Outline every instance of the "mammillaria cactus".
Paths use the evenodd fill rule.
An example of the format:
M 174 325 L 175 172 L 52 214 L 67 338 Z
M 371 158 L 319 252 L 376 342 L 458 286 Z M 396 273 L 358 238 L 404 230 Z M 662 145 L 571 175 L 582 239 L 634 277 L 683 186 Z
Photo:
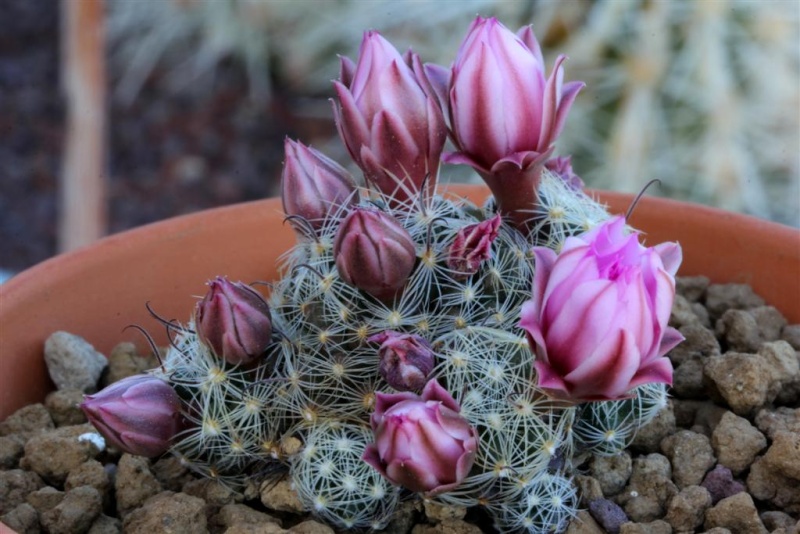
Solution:
M 367 188 L 350 189 L 348 177 L 322 155 L 288 141 L 284 179 L 302 184 L 302 188 L 284 187 L 284 205 L 298 232 L 298 244 L 284 256 L 283 277 L 271 285 L 267 305 L 253 288 L 217 278 L 188 325 L 169 324 L 178 333 L 161 368 L 152 372 L 180 398 L 186 429 L 171 437 L 172 451 L 201 473 L 236 485 L 253 476 L 288 476 L 307 510 L 340 528 L 383 528 L 402 497 L 415 493 L 458 506 L 485 506 L 502 532 L 546 532 L 562 530 L 576 510 L 576 491 L 569 478 L 585 454 L 612 454 L 626 446 L 636 431 L 662 408 L 672 370 L 663 354 L 680 339 L 666 325 L 681 250 L 674 243 L 645 248 L 623 218 L 613 218 L 585 193 L 567 158 L 550 159 L 555 139 L 580 84 L 561 86 L 561 60 L 546 83 L 537 43 L 529 29 L 514 34 L 494 19 L 476 19 L 453 71 L 403 58 L 375 32 L 366 33 L 359 67 L 343 59 L 338 118 L 345 145 L 365 174 Z M 431 144 L 444 116 L 461 117 L 451 125 L 456 146 L 489 182 L 496 196 L 482 207 L 437 192 L 438 172 L 429 159 L 442 148 Z M 519 115 L 526 119 L 503 135 L 494 119 L 496 97 L 488 98 L 485 87 L 462 88 L 459 75 L 486 82 L 501 58 L 508 75 L 491 81 L 491 92 L 504 96 L 502 124 Z M 395 153 L 385 133 L 412 134 Z M 459 131 L 468 115 L 470 134 L 487 142 L 473 144 Z M 450 79 L 450 98 L 441 98 L 441 80 Z M 471 89 L 484 93 L 471 99 L 458 96 Z M 382 92 L 387 79 L 398 81 L 388 94 Z M 493 150 L 491 161 L 478 155 L 481 150 Z M 535 91 L 533 101 L 518 92 Z M 300 190 L 305 198 L 286 198 Z

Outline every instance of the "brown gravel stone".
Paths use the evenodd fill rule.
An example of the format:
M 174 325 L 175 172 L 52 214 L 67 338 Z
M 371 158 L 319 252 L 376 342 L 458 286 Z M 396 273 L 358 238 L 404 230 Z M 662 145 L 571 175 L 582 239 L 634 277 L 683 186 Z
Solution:
M 96 490 L 89 486 L 81 486 L 66 492 L 64 499 L 57 505 L 40 515 L 40 521 L 44 529 L 52 534 L 78 534 L 87 531 L 102 511 L 102 498 Z
M 704 398 L 706 394 L 705 390 L 704 375 L 703 371 L 704 365 L 704 358 L 693 354 L 686 359 L 674 370 L 672 387 L 676 395 L 684 399 L 697 399 Z
M 629 522 L 622 525 L 620 529 L 620 534 L 672 534 L 673 530 L 668 522 L 661 520 L 655 520 L 655 521 L 644 523 L 637 523 Z
M 636 522 L 647 522 L 662 518 L 665 514 L 667 502 L 679 491 L 671 479 L 671 467 L 668 459 L 661 454 L 654 453 L 633 459 L 633 469 L 629 482 L 624 491 L 613 498 L 623 508 L 630 519 Z
M 723 313 L 729 309 L 749 309 L 765 305 L 764 300 L 753 292 L 750 286 L 743 284 L 710 284 L 706 291 L 706 306 L 713 319 L 721 317 Z
M 787 533 L 792 532 L 792 529 L 800 526 L 800 522 L 784 512 L 778 511 L 768 511 L 761 513 L 760 517 L 765 527 L 771 532 L 772 532 L 782 527 Z
M 800 373 L 800 366 L 796 352 L 786 341 L 780 340 L 774 342 L 764 343 L 758 351 L 758 356 L 764 359 L 767 363 L 771 374 L 770 395 L 768 400 L 772 401 L 783 386 L 788 383 L 793 381 Z
M 334 530 L 330 527 L 317 521 L 309 520 L 298 524 L 285 531 L 295 534 L 335 534 Z
M 716 461 L 709 438 L 704 435 L 687 430 L 680 430 L 676 434 L 666 437 L 661 443 L 662 452 L 669 458 L 672 466 L 673 479 L 679 488 L 700 484 L 707 471 L 713 467 Z
M 84 397 L 84 393 L 76 389 L 55 390 L 48 394 L 45 399 L 45 406 L 57 427 L 83 424 L 87 422 L 87 418 L 79 406 Z
M 738 475 L 747 469 L 756 457 L 767 445 L 767 441 L 763 434 L 756 429 L 749 421 L 730 412 L 726 412 L 712 434 L 711 443 L 718 460 L 719 464 L 729 468 L 733 475 Z
M 595 456 L 590 462 L 590 471 L 593 476 L 599 483 L 603 494 L 607 497 L 614 496 L 624 489 L 632 473 L 632 460 L 630 455 L 627 451 L 623 451 L 614 456 Z
M 796 324 L 792 325 L 785 325 L 781 332 L 780 338 L 786 341 L 796 350 L 800 350 L 800 324 Z
M 117 509 L 123 519 L 133 510 L 139 507 L 148 499 L 158 494 L 162 491 L 161 485 L 149 469 L 149 461 L 145 458 L 124 453 L 120 459 L 115 480 L 115 490 Z
M 7 436 L 0 436 L 0 469 L 8 470 L 17 468 L 19 465 L 19 461 L 23 454 L 24 450 L 24 440 L 15 434 Z
M 728 528 L 731 532 L 753 534 L 767 534 L 767 531 L 758 515 L 757 510 L 751 496 L 746 493 L 739 493 L 733 496 L 723 499 L 713 507 L 706 511 L 704 526 L 707 529 L 718 527 Z
M 779 340 L 783 329 L 787 324 L 787 320 L 774 306 L 762 306 L 748 310 L 748 313 L 753 316 L 757 323 L 760 336 L 763 340 L 768 342 Z
M 81 439 L 82 434 L 97 433 L 92 426 L 87 424 L 58 428 L 35 436 L 28 440 L 25 446 L 25 455 L 19 465 L 35 472 L 48 482 L 57 485 L 62 484 L 71 470 L 79 466 L 88 460 L 97 456 L 100 452 L 92 441 Z
M 693 324 L 700 324 L 697 316 L 693 311 L 691 303 L 687 299 L 676 293 L 674 300 L 668 325 L 678 328 Z
M 212 526 L 223 529 L 239 524 L 260 524 L 271 523 L 280 526 L 281 520 L 265 513 L 257 511 L 249 506 L 242 504 L 228 504 L 221 507 L 218 513 L 214 516 L 210 522 Z
M 689 276 L 687 277 L 681 276 L 676 278 L 676 292 L 692 302 L 697 302 L 704 298 L 710 282 L 708 277 L 704 276 Z
M 775 471 L 769 466 L 764 457 L 760 457 L 751 465 L 747 480 L 747 488 L 754 498 L 762 501 L 766 501 L 776 508 L 791 514 L 800 514 L 800 482 L 784 476 L 780 473 Z
M 754 413 L 771 400 L 768 396 L 772 380 L 772 373 L 769 365 L 763 358 L 750 354 L 730 352 L 723 355 L 708 358 L 704 370 L 705 375 L 716 388 L 727 403 L 736 414 L 746 416 Z
M 423 505 L 424 511 L 426 516 L 430 522 L 435 523 L 444 521 L 458 519 L 460 520 L 465 518 L 467 512 L 466 508 L 457 506 L 452 506 L 429 500 L 424 500 Z
M 43 513 L 48 510 L 58 505 L 65 498 L 65 492 L 59 490 L 50 486 L 46 486 L 27 495 L 26 500 L 29 504 L 35 508 L 39 514 Z
M 657 415 L 648 423 L 640 428 L 636 434 L 631 444 L 631 448 L 636 451 L 648 453 L 659 452 L 660 443 L 663 438 L 675 432 L 676 426 L 676 421 L 674 413 L 673 399 L 669 399 L 666 407 L 659 411 Z
M 239 523 L 230 527 L 224 531 L 224 534 L 285 534 L 287 531 L 275 524 L 269 523 L 263 524 L 243 523 Z
M 580 510 L 577 514 L 575 518 L 572 519 L 565 533 L 566 534 L 605 534 L 605 532 L 594 519 L 587 510 Z
M 76 389 L 89 393 L 97 392 L 99 379 L 108 362 L 105 357 L 93 348 L 94 347 L 81 337 L 67 332 L 59 331 L 50 335 L 44 345 L 44 356 L 49 375 L 58 389 Z
M 138 374 L 158 366 L 158 361 L 153 355 L 143 356 L 139 355 L 135 345 L 129 342 L 123 342 L 114 347 L 108 357 L 108 369 L 103 377 L 102 382 L 103 387 L 113 383 L 124 378 Z
M 304 510 L 303 505 L 296 493 L 291 487 L 290 481 L 286 480 L 281 480 L 277 484 L 269 483 L 262 484 L 261 489 L 260 498 L 263 505 L 271 510 L 288 512 L 293 513 L 302 513 Z
M 449 520 L 433 525 L 417 525 L 412 530 L 412 534 L 482 534 L 481 529 L 477 526 L 466 522 L 462 520 Z
M 681 490 L 679 494 L 672 498 L 667 507 L 667 511 L 665 519 L 672 527 L 676 532 L 686 532 L 693 531 L 703 524 L 706 510 L 712 505 L 710 492 L 701 486 L 688 486 Z
M 15 412 L 4 421 L 0 423 L 0 436 L 16 435 L 25 440 L 33 436 L 55 428 L 55 425 L 50 414 L 43 404 L 39 403 L 23 407 Z
M 108 493 L 111 483 L 108 474 L 101 463 L 95 460 L 90 460 L 70 471 L 65 482 L 65 490 L 69 490 L 80 486 L 90 486 L 95 488 L 103 498 Z
M 178 457 L 169 455 L 163 457 L 154 462 L 150 469 L 165 490 L 180 492 L 185 484 L 194 479 L 194 476 L 188 468 Z
M 41 531 L 38 512 L 32 506 L 26 503 L 22 503 L 5 513 L 0 515 L 0 521 L 10 528 L 18 534 L 39 534 Z
M 695 302 L 690 305 L 692 310 L 698 318 L 698 324 L 710 330 L 712 327 L 710 316 L 708 311 L 704 305 L 698 302 Z
M 95 520 L 87 533 L 88 534 L 120 534 L 122 531 L 122 522 L 118 519 L 101 514 Z
M 603 498 L 604 494 L 598 480 L 593 477 L 579 474 L 574 476 L 573 480 L 578 490 L 578 495 L 580 499 L 579 507 L 588 508 L 588 504 L 591 500 Z
M 779 407 L 773 410 L 768 409 L 762 410 L 758 413 L 755 419 L 755 423 L 758 429 L 765 434 L 770 439 L 774 439 L 778 432 L 789 432 L 800 433 L 800 408 Z
M 701 325 L 695 323 L 678 328 L 685 339 L 676 347 L 669 352 L 668 356 L 674 365 L 680 365 L 691 356 L 697 356 L 704 358 L 721 354 L 719 343 L 713 331 Z
M 768 467 L 772 470 L 796 481 L 800 481 L 800 434 L 787 432 L 779 432 L 775 436 L 771 445 L 764 456 L 764 461 Z
M 743 310 L 728 309 L 716 323 L 715 332 L 718 338 L 722 340 L 729 351 L 751 353 L 757 351 L 763 341 L 760 335 L 759 329 L 755 319 L 751 314 Z
M 43 482 L 39 476 L 32 472 L 19 469 L 5 471 L 0 471 L 0 515 L 7 513 L 20 504 L 26 501 L 26 496 L 30 493 L 44 486 Z
M 123 520 L 123 531 L 127 534 L 152 534 L 157 533 L 185 534 L 206 532 L 207 522 L 204 510 L 205 504 L 202 499 L 184 494 L 164 491 L 146 500 L 141 507 L 130 512 Z

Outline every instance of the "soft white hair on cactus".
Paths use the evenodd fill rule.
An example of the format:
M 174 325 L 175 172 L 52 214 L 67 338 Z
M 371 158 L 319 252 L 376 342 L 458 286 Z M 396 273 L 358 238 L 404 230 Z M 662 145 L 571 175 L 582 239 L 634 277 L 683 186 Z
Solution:
M 399 501 L 399 489 L 393 486 L 374 469 L 362 460 L 364 450 L 373 438 L 371 430 L 363 425 L 330 420 L 310 427 L 303 435 L 305 445 L 301 451 L 292 457 L 290 474 L 293 486 L 305 507 L 321 518 L 341 528 L 345 529 L 385 526 Z
M 514 491 L 512 495 L 504 495 L 500 498 L 488 503 L 488 508 L 493 511 L 498 529 L 503 532 L 524 532 L 535 534 L 546 532 L 563 532 L 577 511 L 577 492 L 571 480 L 563 476 L 543 471 L 527 482 L 520 491 Z

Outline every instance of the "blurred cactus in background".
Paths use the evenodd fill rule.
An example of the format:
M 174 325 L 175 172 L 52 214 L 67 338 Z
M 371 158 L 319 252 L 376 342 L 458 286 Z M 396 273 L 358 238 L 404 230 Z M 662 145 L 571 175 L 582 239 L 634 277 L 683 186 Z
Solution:
M 667 324 L 681 252 L 677 243 L 644 247 L 622 217 L 613 218 L 581 188 L 567 157 L 548 160 L 567 114 L 558 110 L 582 84 L 562 84 L 559 74 L 546 83 L 535 51 L 540 48 L 529 28 L 515 34 L 496 19 L 477 17 L 463 41 L 485 52 L 452 69 L 403 56 L 373 30 L 365 32 L 357 62 L 344 58 L 336 88 L 342 99 L 336 118 L 350 155 L 363 172 L 359 187 L 323 153 L 287 140 L 283 206 L 299 240 L 282 258 L 281 278 L 272 284 L 266 301 L 251 287 L 218 276 L 186 325 L 163 321 L 176 336 L 153 380 L 180 396 L 183 427 L 170 435 L 171 451 L 197 472 L 240 488 L 248 480 L 288 476 L 305 508 L 339 529 L 383 529 L 401 500 L 417 495 L 456 506 L 484 506 L 500 532 L 562 532 L 577 510 L 577 494 L 570 478 L 586 457 L 619 453 L 666 404 L 666 385 L 672 381 L 672 367 L 664 353 L 682 339 Z M 481 207 L 446 194 L 437 185 L 444 134 L 437 135 L 464 93 L 473 93 L 469 134 L 490 136 L 504 173 L 499 179 L 493 166 L 475 170 L 498 192 Z M 515 129 L 524 142 L 514 143 L 490 125 L 498 104 L 482 82 L 501 56 L 509 76 L 498 81 L 497 94 L 507 95 L 504 118 L 522 115 L 513 109 L 529 105 L 521 93 L 531 93 L 543 106 Z M 422 148 L 395 152 L 389 131 L 407 135 Z M 400 73 L 404 78 L 387 103 L 374 96 Z M 498 194 L 517 195 L 526 202 L 499 202 Z M 361 109 L 354 91 L 374 97 Z M 476 76 L 456 81 L 456 72 L 463 67 Z M 101 412 L 95 419 L 101 434 L 108 428 Z M 458 147 L 460 134 L 451 123 L 450 140 Z M 515 81 L 531 74 L 537 83 L 528 86 Z M 374 176 L 391 172 L 391 184 Z
M 313 2 L 242 0 L 169 0 L 161 1 L 111 0 L 109 33 L 114 59 L 125 65 L 125 74 L 116 84 L 117 95 L 130 100 L 162 59 L 169 69 L 168 79 L 176 88 L 187 88 L 200 76 L 211 76 L 219 62 L 231 57 L 246 64 L 253 95 L 267 97 L 274 88 L 301 96 L 324 96 L 339 67 L 335 52 L 356 49 L 364 27 L 379 30 L 403 52 L 409 45 L 426 60 L 449 65 L 458 46 L 457 36 L 475 14 L 494 15 L 513 27 L 530 24 L 542 43 L 546 65 L 552 65 L 556 50 L 571 57 L 567 64 L 573 79 L 585 80 L 587 87 L 571 111 L 571 126 L 562 137 L 560 151 L 571 154 L 588 186 L 635 192 L 656 177 L 663 184 L 661 194 L 745 212 L 800 227 L 800 163 L 796 150 L 800 143 L 800 6 L 796 2 L 732 0 L 701 2 L 648 2 L 643 0 L 504 2 L 497 0 L 395 2 L 390 0 L 373 0 L 367 9 L 359 1 Z M 458 180 L 476 180 L 472 172 L 455 175 Z

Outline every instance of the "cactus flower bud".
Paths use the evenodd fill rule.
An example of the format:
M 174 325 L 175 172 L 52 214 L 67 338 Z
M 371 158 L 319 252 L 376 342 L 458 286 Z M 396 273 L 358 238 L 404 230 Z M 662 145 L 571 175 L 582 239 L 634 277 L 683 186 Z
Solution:
M 209 289 L 206 295 L 197 305 L 195 312 L 195 325 L 200 340 L 212 349 L 217 356 L 234 365 L 246 364 L 258 358 L 264 353 L 271 341 L 272 329 L 270 310 L 264 298 L 252 288 L 240 282 L 234 284 L 223 277 L 218 277 L 208 283 Z
M 571 164 L 571 156 L 560 157 L 552 158 L 545 163 L 545 168 L 559 177 L 565 182 L 567 186 L 574 190 L 579 191 L 583 190 L 585 184 L 583 181 L 574 171 Z
M 429 342 L 420 336 L 392 331 L 385 331 L 367 338 L 369 342 L 381 343 L 378 353 L 380 359 L 379 368 L 380 373 L 390 386 L 399 391 L 419 391 L 426 383 L 435 363 L 435 356 Z
M 432 191 L 436 182 L 440 158 L 446 139 L 446 127 L 442 111 L 434 99 L 428 96 L 417 79 L 414 69 L 422 69 L 419 58 L 409 52 L 405 58 L 376 31 L 365 32 L 355 66 L 348 58 L 343 58 L 339 81 L 334 82 L 339 104 L 334 104 L 334 114 L 340 135 L 352 158 L 364 172 L 366 180 L 387 196 L 392 207 L 400 207 L 419 194 L 425 185 L 425 193 Z
M 340 277 L 347 283 L 364 291 L 382 301 L 389 301 L 401 291 L 414 267 L 416 259 L 415 247 L 411 237 L 402 225 L 392 216 L 379 210 L 367 208 L 355 208 L 341 223 L 334 242 L 334 257 Z
M 667 326 L 675 292 L 675 274 L 681 261 L 681 249 L 677 243 L 665 243 L 648 249 L 639 243 L 637 233 L 626 233 L 624 217 L 615 217 L 582 235 L 567 238 L 559 255 L 547 247 L 534 247 L 535 263 L 533 299 L 522 305 L 520 327 L 524 329 L 536 358 L 535 365 L 539 386 L 550 391 L 556 396 L 577 401 L 624 399 L 634 387 L 647 383 L 672 383 L 672 366 L 665 354 L 683 339 L 677 330 Z
M 430 380 L 420 396 L 407 392 L 392 394 L 377 393 L 376 408 L 371 417 L 371 425 L 376 440 L 366 448 L 363 459 L 392 483 L 416 492 L 421 492 L 431 496 L 451 490 L 458 486 L 469 473 L 475 458 L 478 445 L 477 432 L 460 413 L 460 407 L 450 394 L 434 380 Z
M 482 262 L 490 257 L 492 242 L 496 239 L 502 221 L 500 214 L 489 219 L 460 229 L 449 249 L 448 265 L 456 274 L 456 278 L 464 278 L 477 272 Z
M 357 200 L 355 192 L 356 187 L 349 173 L 337 163 L 317 150 L 287 138 L 285 142 L 285 161 L 282 176 L 282 200 L 284 211 L 287 215 L 297 215 L 303 217 L 315 228 L 321 227 L 326 217 L 335 212 L 342 206 L 354 204 Z
M 482 176 L 493 193 L 500 211 L 509 216 L 518 228 L 524 229 L 531 210 L 535 207 L 541 169 L 562 129 L 568 112 L 583 83 L 571 82 L 562 85 L 564 56 L 559 56 L 549 77 L 545 80 L 545 67 L 539 45 L 529 27 L 524 28 L 516 35 L 495 19 L 478 17 L 473 23 L 459 50 L 449 78 L 449 108 L 453 139 L 458 152 L 445 155 L 444 162 L 470 165 Z M 436 86 L 436 79 L 429 76 L 428 83 Z M 428 67 L 429 75 L 435 71 Z
M 181 428 L 181 403 L 177 394 L 165 381 L 150 375 L 143 374 L 128 377 L 112 384 L 94 395 L 86 395 L 80 406 L 91 424 L 115 447 L 124 452 L 140 456 L 153 457 L 161 455 L 169 449 L 171 441 Z

